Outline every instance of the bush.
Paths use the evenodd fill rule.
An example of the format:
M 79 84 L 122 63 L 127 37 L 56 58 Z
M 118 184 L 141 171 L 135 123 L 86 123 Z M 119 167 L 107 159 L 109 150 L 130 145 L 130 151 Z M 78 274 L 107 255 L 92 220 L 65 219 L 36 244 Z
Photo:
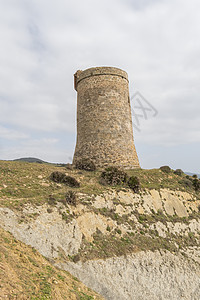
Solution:
M 127 181 L 127 175 L 124 171 L 119 169 L 116 167 L 109 167 L 105 169 L 101 174 L 100 182 L 103 184 L 114 185 L 114 186 L 123 184 L 124 183 Z
M 139 178 L 135 176 L 131 176 L 128 181 L 128 186 L 136 193 L 138 193 L 140 189 L 140 183 Z
M 183 176 L 184 172 L 180 169 L 176 169 L 174 172 L 174 174 L 178 175 L 179 176 Z
M 194 173 L 192 177 L 196 179 L 199 177 L 195 174 Z
M 193 180 L 193 186 L 195 190 L 195 191 L 199 191 L 200 189 L 200 180 L 196 178 Z
M 64 178 L 66 175 L 64 173 L 57 171 L 53 172 L 52 172 L 50 176 L 50 179 L 55 182 L 59 183 L 63 183 Z
M 171 168 L 168 166 L 162 166 L 161 165 L 160 170 L 166 173 L 170 173 L 171 172 Z
M 89 171 L 94 171 L 96 170 L 96 166 L 95 166 L 94 162 L 88 159 L 80 159 L 82 160 L 78 160 L 75 164 L 75 168 L 77 169 Z
M 66 176 L 64 179 L 64 183 L 69 186 L 72 187 L 80 187 L 80 183 L 73 177 L 69 176 Z
M 69 176 L 64 173 L 56 171 L 54 172 L 50 175 L 50 179 L 55 182 L 58 183 L 63 183 L 71 187 L 80 187 L 80 183 L 73 177 Z
M 57 201 L 52 195 L 49 195 L 48 202 L 49 205 L 56 205 Z
M 77 200 L 76 193 L 73 191 L 68 191 L 65 196 L 66 202 L 66 203 L 71 205 L 76 206 Z

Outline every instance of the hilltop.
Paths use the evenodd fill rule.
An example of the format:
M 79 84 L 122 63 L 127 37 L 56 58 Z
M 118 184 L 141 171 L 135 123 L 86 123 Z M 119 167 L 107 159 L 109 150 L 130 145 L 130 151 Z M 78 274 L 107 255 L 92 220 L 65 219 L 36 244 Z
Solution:
M 40 164 L 36 163 L 0 161 L 0 192 L 1 206 L 0 211 L 1 221 L 0 226 L 13 234 L 14 238 L 33 247 L 49 260 L 52 265 L 71 272 L 87 285 L 98 292 L 107 299 L 140 299 L 144 293 L 146 299 L 180 299 L 181 292 L 187 300 L 191 294 L 195 300 L 200 296 L 196 285 L 200 279 L 199 268 L 200 208 L 200 191 L 194 187 L 194 180 L 198 180 L 179 171 L 155 169 L 149 170 L 138 169 L 126 170 L 126 177 L 136 176 L 140 182 L 140 189 L 136 192 L 129 187 L 124 181 L 117 185 L 102 182 L 101 174 L 103 170 L 89 171 L 74 169 L 69 165 Z M 149 293 L 150 284 L 147 279 L 154 269 L 158 271 L 154 275 L 154 285 Z M 166 283 L 159 272 L 162 265 L 165 273 L 170 275 Z M 64 181 L 56 182 L 57 178 L 51 174 L 63 174 Z M 139 286 L 135 276 L 139 276 L 142 281 Z M 193 291 L 188 295 L 188 285 L 193 287 Z M 135 265 L 134 270 L 134 277 L 129 265 Z M 174 263 L 177 267 L 176 273 L 171 267 Z M 157 284 L 162 285 L 164 289 L 159 291 Z M 143 272 L 144 267 L 148 272 Z M 170 278 L 175 278 L 172 282 Z

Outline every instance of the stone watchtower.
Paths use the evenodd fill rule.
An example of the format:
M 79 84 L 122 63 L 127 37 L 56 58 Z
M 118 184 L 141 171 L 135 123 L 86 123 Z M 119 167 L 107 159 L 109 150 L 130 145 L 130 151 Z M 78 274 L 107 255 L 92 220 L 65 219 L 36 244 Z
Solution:
M 73 161 L 74 163 L 83 158 L 91 159 L 98 167 L 111 166 L 117 166 L 125 168 L 139 168 L 140 166 L 134 144 L 133 135 L 131 112 L 128 81 L 128 76 L 126 72 L 120 69 L 111 67 L 98 67 L 87 69 L 83 71 L 77 71 L 74 76 L 74 85 L 77 92 L 77 141 Z

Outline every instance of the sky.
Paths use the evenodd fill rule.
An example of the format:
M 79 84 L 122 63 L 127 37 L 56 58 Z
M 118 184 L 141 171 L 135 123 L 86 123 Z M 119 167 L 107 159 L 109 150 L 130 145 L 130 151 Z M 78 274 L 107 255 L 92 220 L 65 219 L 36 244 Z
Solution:
M 64 0 L 0 0 L 0 159 L 6 160 L 24 157 L 35 157 L 51 162 L 71 162 L 76 142 L 76 92 L 73 86 L 73 74 L 79 69 L 83 70 L 94 66 L 115 66 L 128 72 L 133 119 L 134 139 L 140 163 L 142 168 L 158 168 L 162 165 L 168 165 L 174 169 L 180 168 L 185 171 L 200 173 L 200 44 L 200 2 L 196 0 L 80 0 L 73 1 Z

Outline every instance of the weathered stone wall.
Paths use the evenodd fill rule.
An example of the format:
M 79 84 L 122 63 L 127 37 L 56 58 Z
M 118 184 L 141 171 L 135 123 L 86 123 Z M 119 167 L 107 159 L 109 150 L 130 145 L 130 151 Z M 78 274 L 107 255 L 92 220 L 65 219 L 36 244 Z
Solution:
M 74 156 L 73 163 L 82 158 L 88 158 L 94 161 L 97 166 L 101 167 L 111 165 L 120 166 L 126 168 L 140 168 L 139 163 L 134 144 L 129 94 L 128 81 L 128 77 L 126 72 L 117 68 L 105 67 L 91 68 L 84 71 L 78 71 L 75 75 L 75 88 L 78 94 L 77 98 L 77 142 Z

